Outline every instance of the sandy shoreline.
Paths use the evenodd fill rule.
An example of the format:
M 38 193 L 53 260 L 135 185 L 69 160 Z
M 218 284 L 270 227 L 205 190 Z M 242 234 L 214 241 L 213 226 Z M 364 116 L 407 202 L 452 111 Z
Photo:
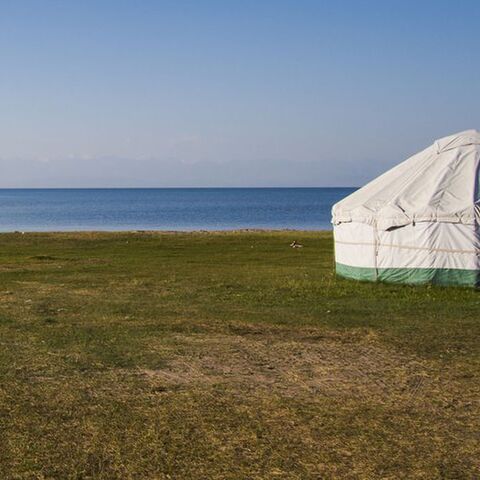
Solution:
M 263 233 L 275 233 L 296 232 L 319 233 L 332 232 L 332 230 L 326 229 L 313 230 L 305 229 L 290 229 L 286 228 L 280 229 L 245 228 L 245 229 L 208 230 L 122 230 L 46 230 L 18 231 L 0 231 L 0 235 L 21 235 L 44 234 L 76 234 L 80 235 L 97 234 L 169 234 L 218 234 Z

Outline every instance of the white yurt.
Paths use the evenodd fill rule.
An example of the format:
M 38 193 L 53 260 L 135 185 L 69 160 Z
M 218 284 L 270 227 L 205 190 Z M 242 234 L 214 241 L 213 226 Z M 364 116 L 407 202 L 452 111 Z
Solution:
M 478 225 L 480 217 L 480 132 L 469 130 L 436 140 L 432 145 L 398 165 L 334 205 L 332 211 L 334 235 L 336 270 L 338 275 L 354 279 L 414 284 L 468 285 L 475 286 L 480 282 L 480 229 Z

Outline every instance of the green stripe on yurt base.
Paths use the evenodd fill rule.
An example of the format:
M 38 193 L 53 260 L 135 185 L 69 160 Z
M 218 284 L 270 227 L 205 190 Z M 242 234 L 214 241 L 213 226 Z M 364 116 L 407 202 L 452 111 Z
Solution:
M 479 284 L 480 272 L 475 270 L 451 269 L 419 268 L 379 268 L 377 272 L 375 268 L 361 267 L 355 267 L 342 264 L 336 262 L 336 271 L 337 275 L 347 278 L 363 281 L 377 281 L 391 283 L 416 284 L 430 284 L 452 286 L 475 286 Z

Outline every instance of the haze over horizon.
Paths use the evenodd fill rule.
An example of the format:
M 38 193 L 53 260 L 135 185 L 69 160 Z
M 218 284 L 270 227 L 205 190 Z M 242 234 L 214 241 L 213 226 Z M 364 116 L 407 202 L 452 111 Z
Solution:
M 443 136 L 471 128 L 480 128 L 479 2 L 465 0 L 460 2 L 438 1 L 302 1 L 227 2 L 90 0 L 79 2 L 27 0 L 2 4 L 0 19 L 0 58 L 3 66 L 0 81 L 0 153 L 0 188 L 57 187 L 132 187 L 359 186 Z

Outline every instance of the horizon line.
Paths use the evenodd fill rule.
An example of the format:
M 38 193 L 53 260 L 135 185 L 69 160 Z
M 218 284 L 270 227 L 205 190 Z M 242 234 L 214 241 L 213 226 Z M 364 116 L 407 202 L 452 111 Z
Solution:
M 123 190 L 134 189 L 138 190 L 140 189 L 144 190 L 171 189 L 294 189 L 319 189 L 317 188 L 326 189 L 349 188 L 360 188 L 357 186 L 348 186 L 341 185 L 337 186 L 178 186 L 158 187 L 152 186 L 148 187 L 138 186 L 118 186 L 74 187 L 0 187 L 0 190 L 96 190 Z

